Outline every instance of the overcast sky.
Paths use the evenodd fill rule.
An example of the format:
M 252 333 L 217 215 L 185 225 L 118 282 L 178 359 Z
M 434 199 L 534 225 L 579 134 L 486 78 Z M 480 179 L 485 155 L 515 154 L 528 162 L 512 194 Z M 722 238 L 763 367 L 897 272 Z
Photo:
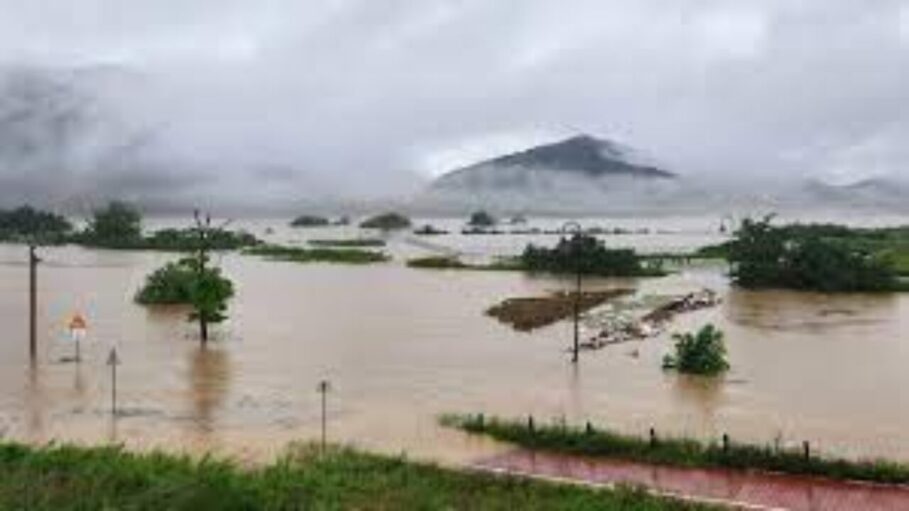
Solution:
M 93 69 L 101 76 L 83 87 L 97 88 L 109 115 L 122 118 L 102 136 L 118 137 L 129 131 L 155 148 L 157 169 L 143 176 L 141 166 L 87 174 L 135 190 L 203 181 L 199 175 L 218 175 L 225 194 L 244 194 L 249 185 L 279 195 L 299 185 L 321 193 L 382 194 L 417 186 L 419 180 L 496 153 L 581 132 L 614 139 L 634 147 L 684 175 L 791 176 L 846 180 L 878 175 L 909 176 L 909 2 L 825 0 L 612 1 L 608 0 L 244 0 L 0 0 L 0 63 L 6 67 L 28 65 L 54 70 Z

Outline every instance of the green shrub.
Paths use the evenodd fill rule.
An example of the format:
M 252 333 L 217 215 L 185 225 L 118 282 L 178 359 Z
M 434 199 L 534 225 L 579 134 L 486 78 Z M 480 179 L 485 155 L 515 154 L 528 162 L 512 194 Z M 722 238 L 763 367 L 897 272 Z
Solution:
M 674 369 L 684 373 L 704 375 L 715 375 L 728 370 L 729 366 L 726 357 L 726 350 L 722 332 L 711 324 L 707 324 L 695 333 L 673 334 L 675 354 L 664 356 L 663 367 L 667 369 Z

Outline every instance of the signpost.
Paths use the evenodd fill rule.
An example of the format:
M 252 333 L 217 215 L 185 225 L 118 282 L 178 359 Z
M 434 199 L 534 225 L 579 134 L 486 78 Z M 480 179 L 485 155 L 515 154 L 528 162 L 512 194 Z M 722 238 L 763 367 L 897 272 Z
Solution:
M 80 314 L 76 313 L 71 318 L 68 324 L 69 334 L 70 332 L 70 338 L 75 344 L 75 357 L 74 359 L 77 363 L 81 361 L 81 351 L 80 346 L 81 340 L 85 337 L 87 330 L 87 323 L 84 317 Z

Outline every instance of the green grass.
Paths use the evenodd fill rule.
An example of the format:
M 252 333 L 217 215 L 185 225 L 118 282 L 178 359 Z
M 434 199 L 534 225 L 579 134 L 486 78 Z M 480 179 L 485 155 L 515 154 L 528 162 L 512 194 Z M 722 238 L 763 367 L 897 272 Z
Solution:
M 309 249 L 276 245 L 261 245 L 244 250 L 245 254 L 261 256 L 273 260 L 307 263 L 323 262 L 347 264 L 365 264 L 389 261 L 389 256 L 382 252 L 363 250 L 351 248 L 315 248 Z
M 521 264 L 519 259 L 512 257 L 498 257 L 492 263 L 484 264 L 471 264 L 465 263 L 455 256 L 429 256 L 427 257 L 415 258 L 407 261 L 407 266 L 412 268 L 425 269 L 452 269 L 482 271 L 525 271 L 525 269 Z
M 308 241 L 309 244 L 314 246 L 331 247 L 383 247 L 387 244 L 384 240 L 376 238 L 358 238 L 354 239 L 313 239 Z
M 704 506 L 654 497 L 633 489 L 602 490 L 494 475 L 462 472 L 409 461 L 401 457 L 387 457 L 334 448 L 321 456 L 313 446 L 298 446 L 291 454 L 268 466 L 244 469 L 231 462 L 209 458 L 195 459 L 158 453 L 138 454 L 115 448 L 82 448 L 70 446 L 51 446 L 36 448 L 7 443 L 0 445 L 0 509 L 59 510 L 125 509 L 132 510 L 214 510 L 233 511 L 315 509 L 397 510 L 401 509 L 442 510 L 512 510 L 689 510 L 710 509 Z
M 747 470 L 752 469 L 846 480 L 857 480 L 881 483 L 909 483 L 909 465 L 885 460 L 853 461 L 812 455 L 806 458 L 802 449 L 780 448 L 739 443 L 730 441 L 726 450 L 720 441 L 707 443 L 688 438 L 657 438 L 653 444 L 648 438 L 626 435 L 599 428 L 573 427 L 562 424 L 536 425 L 531 429 L 527 421 L 506 420 L 495 418 L 485 418 L 481 415 L 446 415 L 440 419 L 444 425 L 530 448 L 573 454 L 608 457 L 657 464 L 690 467 L 717 467 Z

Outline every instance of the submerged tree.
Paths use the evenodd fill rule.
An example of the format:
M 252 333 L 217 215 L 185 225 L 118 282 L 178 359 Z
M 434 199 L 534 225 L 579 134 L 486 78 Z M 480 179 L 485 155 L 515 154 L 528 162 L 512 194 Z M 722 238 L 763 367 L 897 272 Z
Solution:
M 112 201 L 104 208 L 93 211 L 93 215 L 85 235 L 86 239 L 90 244 L 109 247 L 128 247 L 140 245 L 142 241 L 142 218 L 140 212 L 133 206 L 127 203 L 119 201 Z
M 143 304 L 187 304 L 193 307 L 188 320 L 198 323 L 201 341 L 204 347 L 209 338 L 209 325 L 227 320 L 226 310 L 228 302 L 235 292 L 232 282 L 222 274 L 221 269 L 210 265 L 210 254 L 213 239 L 217 239 L 218 234 L 223 227 L 212 227 L 210 217 L 202 218 L 197 211 L 195 217 L 195 225 L 192 229 L 196 236 L 194 250 L 192 255 L 167 264 L 147 277 L 145 285 L 136 296 L 136 301 Z

